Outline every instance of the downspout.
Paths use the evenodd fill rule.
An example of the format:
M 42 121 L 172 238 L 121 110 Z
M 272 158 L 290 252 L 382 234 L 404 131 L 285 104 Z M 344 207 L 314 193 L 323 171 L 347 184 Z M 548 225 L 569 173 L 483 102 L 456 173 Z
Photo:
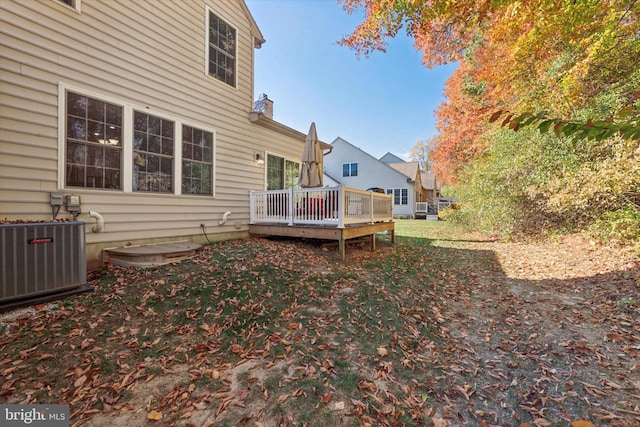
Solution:
M 93 211 L 89 211 L 89 216 L 92 218 L 96 219 L 96 223 L 92 230 L 95 233 L 99 233 L 103 231 L 104 229 L 104 219 L 100 213 Z
M 226 222 L 228 218 L 231 214 L 231 211 L 228 211 L 224 213 L 222 218 L 219 222 L 219 226 L 223 226 Z

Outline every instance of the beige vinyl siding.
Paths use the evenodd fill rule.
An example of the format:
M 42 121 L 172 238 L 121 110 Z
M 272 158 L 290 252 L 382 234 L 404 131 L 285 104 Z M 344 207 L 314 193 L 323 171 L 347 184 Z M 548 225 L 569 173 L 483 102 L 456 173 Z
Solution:
M 95 257 L 98 249 L 130 242 L 136 243 L 187 238 L 202 239 L 200 224 L 206 224 L 208 235 L 246 234 L 249 220 L 248 191 L 264 188 L 264 167 L 253 162 L 255 152 L 278 152 L 296 159 L 301 155 L 303 140 L 282 135 L 250 122 L 247 118 L 253 103 L 253 39 L 250 20 L 241 1 L 219 0 L 174 1 L 170 0 L 82 1 L 82 12 L 78 13 L 59 3 L 49 0 L 13 2 L 2 0 L 0 6 L 0 218 L 34 220 L 51 218 L 50 191 L 81 195 L 82 213 L 79 218 L 87 223 L 88 258 Z M 137 110 L 214 132 L 214 196 L 178 195 L 60 187 L 65 172 L 64 129 L 59 129 L 59 123 L 65 124 L 64 99 L 59 99 L 60 88 L 126 106 L 125 111 Z M 236 88 L 227 85 L 206 74 L 206 7 L 237 30 Z M 87 214 L 89 210 L 98 211 L 105 218 L 105 233 L 91 233 L 93 221 Z M 233 212 L 225 226 L 217 226 L 225 211 Z M 62 207 L 59 217 L 68 216 Z

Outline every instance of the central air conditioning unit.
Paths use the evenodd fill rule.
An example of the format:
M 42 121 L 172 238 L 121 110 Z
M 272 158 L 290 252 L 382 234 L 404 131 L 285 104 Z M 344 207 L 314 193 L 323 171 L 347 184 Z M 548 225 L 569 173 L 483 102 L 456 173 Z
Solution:
M 86 259 L 85 224 L 79 221 L 62 222 L 12 223 L 0 225 L 0 306 L 27 303 L 32 299 L 62 293 L 86 290 Z

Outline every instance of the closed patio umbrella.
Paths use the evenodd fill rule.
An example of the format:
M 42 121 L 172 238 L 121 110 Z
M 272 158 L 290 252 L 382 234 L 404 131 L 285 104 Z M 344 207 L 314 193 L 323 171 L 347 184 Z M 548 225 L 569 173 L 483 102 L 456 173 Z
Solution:
M 312 121 L 305 143 L 303 150 L 302 161 L 298 181 L 298 186 L 305 188 L 323 187 L 323 152 L 318 140 L 315 123 Z

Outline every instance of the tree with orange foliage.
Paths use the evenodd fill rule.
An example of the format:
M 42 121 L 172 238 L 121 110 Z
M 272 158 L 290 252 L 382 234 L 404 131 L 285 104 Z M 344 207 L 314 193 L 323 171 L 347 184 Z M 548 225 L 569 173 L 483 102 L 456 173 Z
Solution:
M 434 153 L 437 168 L 446 175 L 455 176 L 463 164 L 482 151 L 483 147 L 480 136 L 487 125 L 491 113 L 499 109 L 519 114 L 540 111 L 569 119 L 580 109 L 593 105 L 593 98 L 605 91 L 614 90 L 621 101 L 611 107 L 619 110 L 640 98 L 640 77 L 638 71 L 640 60 L 640 2 L 636 0 L 564 0 L 559 2 L 546 0 L 462 0 L 454 2 L 447 0 L 343 0 L 345 10 L 351 12 L 360 8 L 365 12 L 365 21 L 340 42 L 365 55 L 386 48 L 385 39 L 396 35 L 403 28 L 415 41 L 416 48 L 422 51 L 424 64 L 430 67 L 459 60 L 461 67 L 447 82 L 446 94 L 448 99 L 437 112 L 440 144 Z M 586 122 L 577 128 L 588 126 Z M 602 111 L 607 115 L 613 111 Z
M 433 170 L 444 184 L 453 184 L 457 182 L 457 178 L 462 167 L 470 160 L 483 151 L 485 146 L 482 136 L 485 129 L 485 123 L 483 118 L 488 110 L 486 106 L 482 89 L 472 85 L 464 79 L 467 75 L 467 64 L 463 61 L 460 66 L 447 81 L 445 91 L 447 101 L 441 104 L 436 114 L 438 121 L 437 127 L 440 132 L 438 139 L 438 145 L 432 153 L 434 164 Z

